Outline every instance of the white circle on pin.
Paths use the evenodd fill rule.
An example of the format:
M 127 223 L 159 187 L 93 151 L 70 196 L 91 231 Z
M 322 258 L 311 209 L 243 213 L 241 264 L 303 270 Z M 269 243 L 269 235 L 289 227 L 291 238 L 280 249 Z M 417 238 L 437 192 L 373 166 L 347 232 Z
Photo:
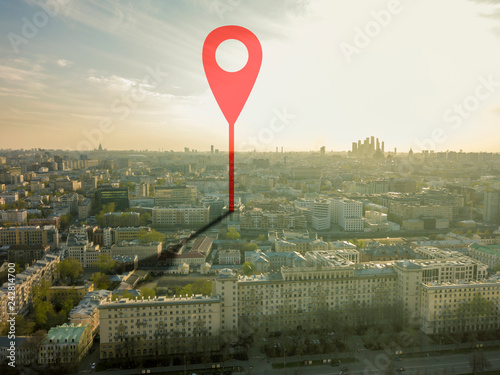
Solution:
M 233 39 L 228 39 L 221 43 L 218 47 L 216 51 L 216 62 L 220 68 L 227 72 L 236 72 L 244 68 L 248 60 L 248 51 L 245 45 L 241 42 L 237 40 Z

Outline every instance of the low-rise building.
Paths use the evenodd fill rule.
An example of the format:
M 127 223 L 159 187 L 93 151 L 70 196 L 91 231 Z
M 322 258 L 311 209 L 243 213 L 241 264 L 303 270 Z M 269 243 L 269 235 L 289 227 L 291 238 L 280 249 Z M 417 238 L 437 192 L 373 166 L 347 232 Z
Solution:
M 41 346 L 39 352 L 39 363 L 48 365 L 57 363 L 64 364 L 79 363 L 87 353 L 92 345 L 92 339 L 91 328 L 89 324 L 82 325 L 66 324 L 51 328 L 47 334 L 47 338 Z
M 500 264 L 500 245 L 496 244 L 488 245 L 482 245 L 476 243 L 469 245 L 470 256 L 475 259 L 487 265 L 489 269 L 493 270 L 496 266 Z
M 240 250 L 221 250 L 218 252 L 219 260 L 219 264 L 222 265 L 234 265 L 241 264 L 241 254 Z

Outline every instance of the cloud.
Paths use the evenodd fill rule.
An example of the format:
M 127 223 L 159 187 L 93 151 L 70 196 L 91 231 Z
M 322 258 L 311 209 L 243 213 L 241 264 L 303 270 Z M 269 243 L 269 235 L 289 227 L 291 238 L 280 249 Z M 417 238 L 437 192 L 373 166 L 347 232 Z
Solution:
M 68 60 L 62 59 L 58 59 L 56 63 L 61 67 L 66 67 L 72 64 L 72 62 Z

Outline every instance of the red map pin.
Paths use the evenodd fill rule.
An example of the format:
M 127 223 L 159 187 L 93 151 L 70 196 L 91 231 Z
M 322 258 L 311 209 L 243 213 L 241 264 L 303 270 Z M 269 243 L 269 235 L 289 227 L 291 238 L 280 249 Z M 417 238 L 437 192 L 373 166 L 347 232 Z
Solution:
M 245 28 L 238 26 L 223 26 L 212 31 L 205 40 L 202 53 L 202 58 L 205 72 L 210 87 L 217 102 L 229 125 L 229 211 L 234 211 L 234 125 L 242 110 L 248 98 L 253 87 L 259 72 L 262 60 L 262 49 L 259 40 L 252 32 Z M 246 47 L 248 51 L 248 60 L 245 66 L 241 70 L 234 72 L 228 72 L 219 67 L 216 61 L 216 50 L 221 43 L 230 39 L 234 39 L 243 43 Z

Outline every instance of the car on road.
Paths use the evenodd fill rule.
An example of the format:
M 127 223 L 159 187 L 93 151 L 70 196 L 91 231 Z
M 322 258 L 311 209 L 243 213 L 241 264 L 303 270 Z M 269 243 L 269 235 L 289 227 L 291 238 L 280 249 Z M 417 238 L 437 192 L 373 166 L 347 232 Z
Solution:
M 401 367 L 396 371 L 401 372 L 403 372 L 405 369 L 402 367 Z
M 95 362 L 91 364 L 91 369 L 94 370 L 96 366 L 96 363 Z

